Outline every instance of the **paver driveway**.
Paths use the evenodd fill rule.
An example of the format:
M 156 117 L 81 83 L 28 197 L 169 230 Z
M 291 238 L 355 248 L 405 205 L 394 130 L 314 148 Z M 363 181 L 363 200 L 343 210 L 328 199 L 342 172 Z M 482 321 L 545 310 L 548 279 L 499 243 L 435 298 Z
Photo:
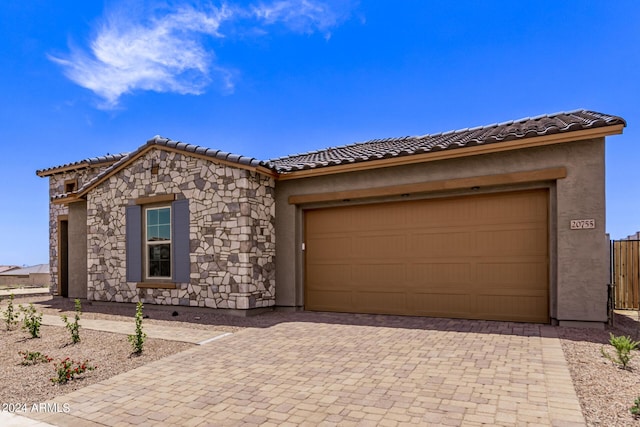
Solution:
M 60 426 L 84 426 L 171 425 L 199 426 L 252 425 L 373 425 L 391 426 L 412 425 L 585 425 L 555 329 L 550 326 L 494 322 L 385 316 L 359 316 L 336 314 L 294 313 L 288 321 L 266 328 L 251 328 L 172 356 L 56 399 L 70 406 L 70 414 L 33 414 L 29 416 Z

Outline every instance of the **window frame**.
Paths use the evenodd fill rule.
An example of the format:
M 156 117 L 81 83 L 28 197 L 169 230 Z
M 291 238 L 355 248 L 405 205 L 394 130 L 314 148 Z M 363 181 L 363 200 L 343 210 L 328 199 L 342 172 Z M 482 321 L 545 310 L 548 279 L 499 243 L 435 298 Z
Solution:
M 126 281 L 135 283 L 137 288 L 176 289 L 178 283 L 191 283 L 191 250 L 190 231 L 191 217 L 189 200 L 185 198 L 177 198 L 175 194 L 162 194 L 134 199 L 125 207 L 125 229 L 126 253 L 125 257 L 126 275 Z M 171 263 L 171 279 L 151 279 L 147 280 L 145 272 L 145 254 L 142 252 L 146 250 L 144 239 L 146 234 L 144 222 L 144 208 L 156 206 L 171 205 Z
M 143 206 L 142 211 L 142 235 L 143 266 L 143 281 L 172 281 L 173 277 L 173 263 L 174 259 L 173 250 L 173 210 L 171 204 L 154 204 Z M 148 212 L 156 210 L 157 211 L 164 209 L 168 209 L 169 213 L 169 220 L 167 224 L 169 227 L 169 239 L 155 242 L 149 240 L 148 216 Z M 149 258 L 150 247 L 155 246 L 164 245 L 169 244 L 169 276 L 154 276 L 150 275 L 150 270 L 151 262 Z

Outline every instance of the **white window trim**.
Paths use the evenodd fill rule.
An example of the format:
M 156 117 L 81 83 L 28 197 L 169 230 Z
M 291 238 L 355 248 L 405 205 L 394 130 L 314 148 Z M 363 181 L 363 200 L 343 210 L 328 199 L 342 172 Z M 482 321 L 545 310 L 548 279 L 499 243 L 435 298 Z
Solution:
M 171 237 L 173 232 L 172 227 L 172 216 L 173 214 L 171 204 L 167 205 L 145 207 L 143 210 L 143 229 L 144 237 L 143 241 L 144 259 L 143 271 L 144 275 L 144 280 L 150 280 L 148 281 L 159 280 L 164 281 L 173 279 L 173 250 L 172 245 L 173 243 Z M 169 208 L 169 215 L 170 235 L 169 240 L 165 240 L 156 242 L 150 242 L 148 239 L 147 212 L 153 210 L 166 209 Z M 149 276 L 149 270 L 150 263 L 149 258 L 149 246 L 161 245 L 159 244 L 169 244 L 170 248 L 170 253 L 169 257 L 171 276 Z

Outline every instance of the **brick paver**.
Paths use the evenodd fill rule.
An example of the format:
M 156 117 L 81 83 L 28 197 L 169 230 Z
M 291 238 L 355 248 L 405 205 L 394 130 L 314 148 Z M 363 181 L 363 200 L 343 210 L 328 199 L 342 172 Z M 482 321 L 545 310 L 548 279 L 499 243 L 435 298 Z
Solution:
M 100 424 L 118 426 L 149 425 L 219 426 L 320 425 L 324 426 L 493 425 L 529 425 L 568 426 L 585 424 L 555 329 L 550 326 L 493 322 L 385 316 L 357 316 L 304 313 L 295 313 L 285 322 L 266 328 L 250 328 L 171 356 L 53 400 L 70 405 L 70 414 L 32 414 L 28 416 L 59 426 Z

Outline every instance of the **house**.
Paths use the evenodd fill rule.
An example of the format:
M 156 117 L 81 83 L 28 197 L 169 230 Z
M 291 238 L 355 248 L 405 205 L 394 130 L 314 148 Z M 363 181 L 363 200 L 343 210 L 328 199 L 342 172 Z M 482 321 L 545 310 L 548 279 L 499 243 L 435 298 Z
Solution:
M 4 286 L 41 287 L 48 287 L 50 283 L 50 273 L 48 264 L 39 264 L 37 265 L 11 268 L 0 272 L 0 286 Z
M 376 140 L 264 161 L 156 137 L 130 153 L 98 157 L 37 171 L 38 176 L 50 178 L 51 287 L 56 294 L 93 300 L 207 307 L 244 312 L 272 307 L 326 311 L 399 314 L 517 321 L 602 327 L 607 320 L 608 242 L 605 232 L 605 136 L 620 134 L 626 125 L 622 118 L 581 109 L 439 134 Z
M 640 240 L 640 231 L 628 236 L 624 239 L 621 240 Z

